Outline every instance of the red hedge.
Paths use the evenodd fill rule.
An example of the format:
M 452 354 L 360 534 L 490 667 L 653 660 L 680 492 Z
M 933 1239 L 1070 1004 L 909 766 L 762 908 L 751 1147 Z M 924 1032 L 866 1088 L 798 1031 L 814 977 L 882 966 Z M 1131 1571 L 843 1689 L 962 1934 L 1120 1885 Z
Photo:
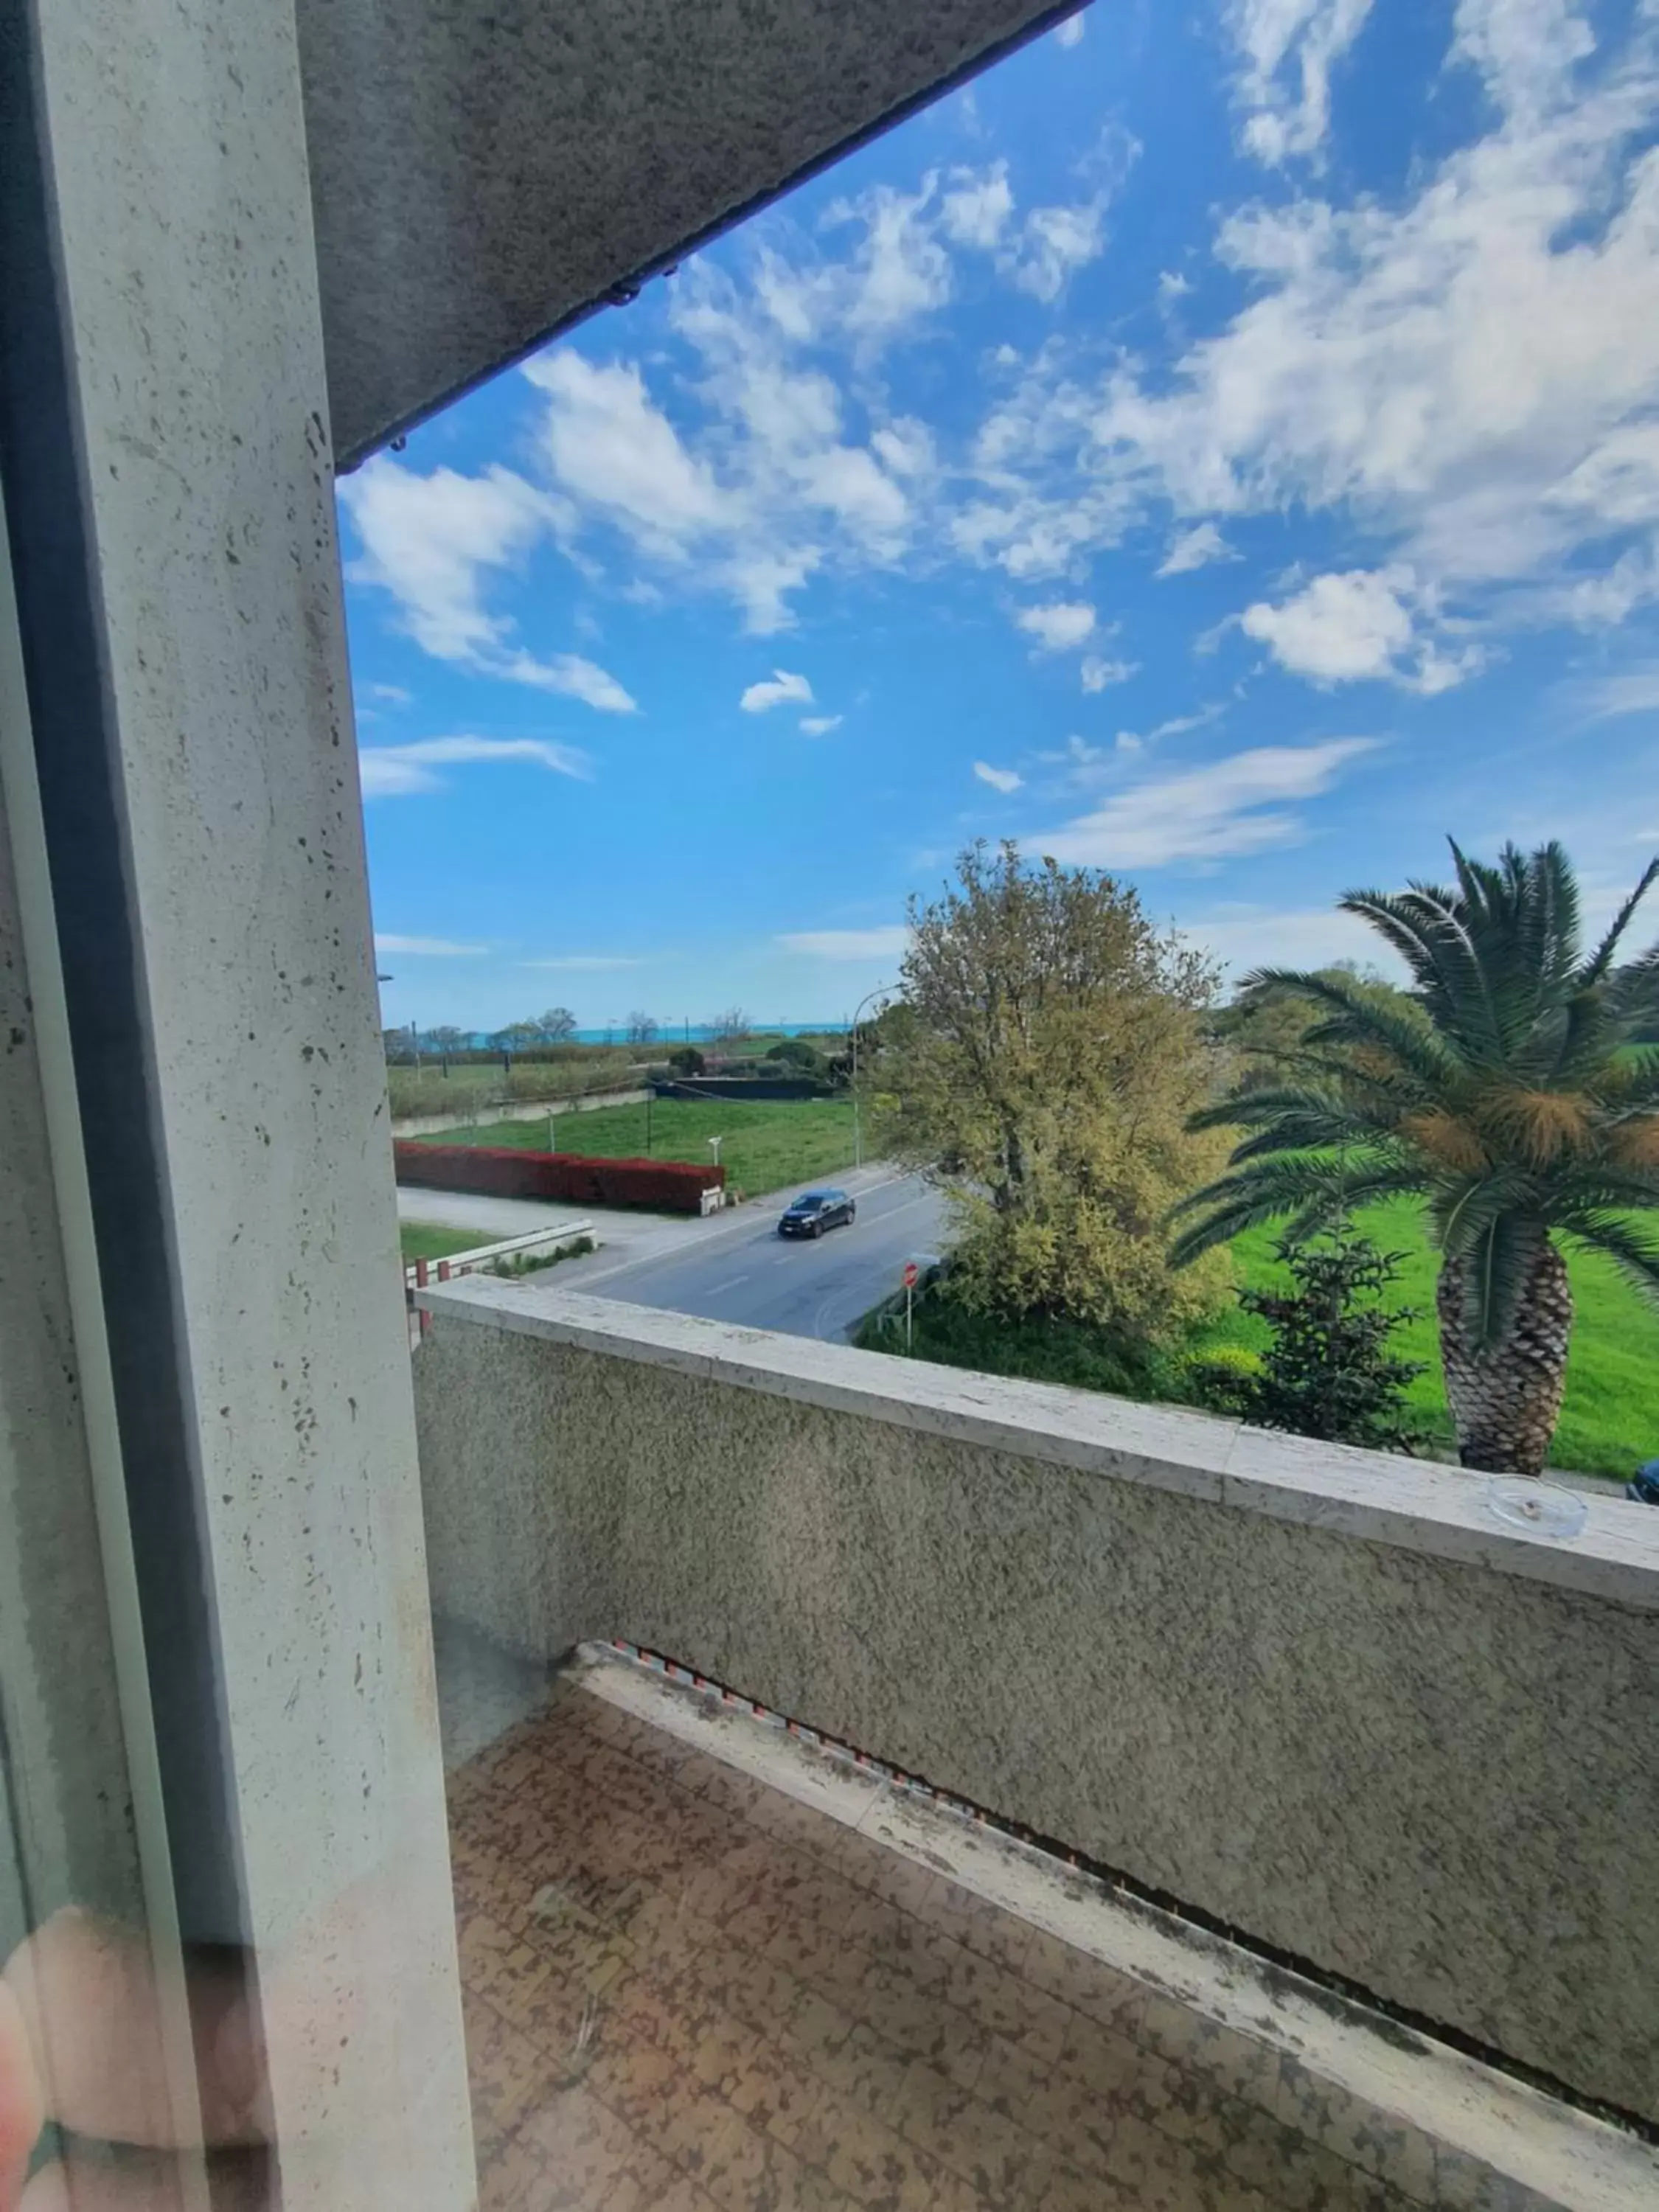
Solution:
M 596 1206 L 632 1206 L 699 1213 L 703 1191 L 725 1185 L 724 1167 L 642 1159 L 595 1158 L 516 1148 L 431 1144 L 404 1139 L 393 1141 L 396 1177 L 399 1183 L 499 1195 L 566 1200 Z

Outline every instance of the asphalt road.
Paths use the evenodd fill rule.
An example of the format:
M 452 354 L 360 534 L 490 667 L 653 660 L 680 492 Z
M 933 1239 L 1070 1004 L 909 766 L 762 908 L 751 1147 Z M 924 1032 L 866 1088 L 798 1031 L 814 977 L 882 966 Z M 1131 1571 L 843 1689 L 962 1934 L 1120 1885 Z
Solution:
M 905 1261 L 939 1251 L 943 1216 L 942 1200 L 918 1176 L 896 1178 L 857 1194 L 857 1219 L 850 1228 L 836 1228 L 817 1241 L 782 1239 L 776 1233 L 776 1221 L 788 1194 L 740 1225 L 731 1224 L 675 1251 L 653 1255 L 582 1279 L 572 1269 L 568 1285 L 603 1296 L 731 1322 L 826 1340 L 841 1340 L 881 1297 L 900 1287 Z

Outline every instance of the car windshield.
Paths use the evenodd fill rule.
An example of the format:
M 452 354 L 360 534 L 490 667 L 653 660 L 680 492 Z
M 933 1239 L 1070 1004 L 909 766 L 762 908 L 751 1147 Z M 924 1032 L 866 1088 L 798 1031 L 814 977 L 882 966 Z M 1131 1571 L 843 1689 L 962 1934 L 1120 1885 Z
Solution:
M 805 1212 L 817 1211 L 826 1202 L 823 1194 L 805 1194 L 795 1200 L 791 1210 Z

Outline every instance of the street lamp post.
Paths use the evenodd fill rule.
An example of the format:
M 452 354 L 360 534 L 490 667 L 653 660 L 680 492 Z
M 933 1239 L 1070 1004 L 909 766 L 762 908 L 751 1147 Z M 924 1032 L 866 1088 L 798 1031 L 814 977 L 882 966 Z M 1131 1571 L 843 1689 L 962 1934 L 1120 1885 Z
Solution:
M 854 1116 L 854 1167 L 861 1167 L 861 1129 L 860 1104 L 858 1089 L 858 1021 L 863 1011 L 873 1000 L 891 990 L 893 987 L 884 984 L 874 988 L 861 1000 L 855 1009 L 850 1026 L 851 1066 L 851 1081 Z

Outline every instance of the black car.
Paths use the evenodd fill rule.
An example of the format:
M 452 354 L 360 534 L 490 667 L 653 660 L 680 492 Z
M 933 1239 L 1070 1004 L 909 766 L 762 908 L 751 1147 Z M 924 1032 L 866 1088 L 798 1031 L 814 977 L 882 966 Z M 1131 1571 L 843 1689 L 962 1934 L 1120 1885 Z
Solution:
M 840 1189 L 822 1189 L 805 1192 L 792 1201 L 779 1220 L 778 1233 L 784 1237 L 820 1237 L 826 1229 L 843 1224 L 850 1225 L 855 1218 L 855 1203 L 848 1194 Z

